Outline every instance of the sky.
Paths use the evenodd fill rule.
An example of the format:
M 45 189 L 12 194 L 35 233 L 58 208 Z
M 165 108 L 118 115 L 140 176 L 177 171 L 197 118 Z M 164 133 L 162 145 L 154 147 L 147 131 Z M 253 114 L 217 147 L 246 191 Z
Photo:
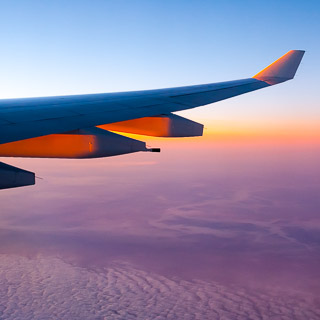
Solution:
M 193 110 L 191 114 L 201 120 L 209 118 L 237 122 L 240 118 L 245 124 L 254 122 L 264 123 L 265 127 L 287 125 L 298 126 L 298 122 L 310 127 L 310 119 L 319 119 L 317 80 L 320 68 L 319 58 L 320 46 L 317 37 L 319 31 L 320 5 L 318 1 L 270 1 L 266 2 L 250 1 L 81 1 L 1 1 L 0 32 L 3 45 L 1 55 L 0 98 L 140 90 L 216 82 L 250 77 L 291 49 L 306 49 L 306 55 L 294 82 L 260 92 L 255 92 L 243 97 L 222 102 L 214 107 Z M 280 109 L 275 102 L 281 102 Z
M 38 178 L 36 186 L 0 191 L 0 319 L 218 319 L 224 317 L 230 319 L 319 319 L 320 221 L 319 216 L 320 162 L 320 116 L 318 83 L 320 47 L 318 39 L 320 28 L 320 1 L 67 1 L 14 1 L 0 1 L 0 31 L 1 47 L 0 98 L 80 94 L 165 88 L 246 78 L 252 76 L 291 49 L 307 50 L 294 80 L 211 105 L 178 113 L 205 125 L 204 136 L 199 138 L 167 139 L 133 136 L 155 147 L 161 147 L 161 154 L 139 153 L 108 158 L 88 160 L 0 159 L 4 162 L 35 172 Z

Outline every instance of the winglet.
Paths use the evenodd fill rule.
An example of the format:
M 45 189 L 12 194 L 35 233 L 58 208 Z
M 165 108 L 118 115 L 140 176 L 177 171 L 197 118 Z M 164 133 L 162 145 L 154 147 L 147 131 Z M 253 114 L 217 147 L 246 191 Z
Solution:
M 301 61 L 305 51 L 301 50 L 291 50 L 267 67 L 252 77 L 258 80 L 266 82 L 271 85 L 277 84 L 288 80 L 293 79 Z

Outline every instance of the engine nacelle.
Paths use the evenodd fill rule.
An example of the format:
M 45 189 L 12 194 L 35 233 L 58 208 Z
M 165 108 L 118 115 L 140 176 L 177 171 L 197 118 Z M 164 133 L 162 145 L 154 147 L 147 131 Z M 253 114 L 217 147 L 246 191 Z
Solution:
M 100 128 L 107 130 L 151 136 L 162 137 L 184 137 L 203 136 L 203 125 L 199 123 L 190 120 L 173 114 L 169 114 L 167 115 L 162 115 L 142 118 L 114 123 L 98 126 Z
M 145 142 L 140 141 L 101 129 L 94 127 L 95 128 L 83 129 L 63 134 L 56 134 L 13 142 L 0 145 L 0 156 L 5 157 L 20 157 L 43 158 L 89 158 L 106 157 L 142 151 L 151 151 L 158 152 L 159 149 L 147 149 Z
M 35 174 L 32 172 L 27 171 L 16 167 L 5 164 L 0 162 L 0 189 L 3 189 L 19 187 L 33 185 L 35 184 Z

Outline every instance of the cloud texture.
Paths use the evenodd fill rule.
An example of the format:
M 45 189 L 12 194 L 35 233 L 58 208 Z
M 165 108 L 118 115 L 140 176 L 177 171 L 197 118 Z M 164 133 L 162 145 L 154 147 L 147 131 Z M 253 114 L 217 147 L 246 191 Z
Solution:
M 65 262 L 60 259 L 39 257 L 33 259 L 12 255 L 1 255 L 0 292 L 0 319 L 127 319 L 268 319 L 318 319 L 320 315 L 320 308 L 315 306 L 315 302 L 309 301 L 303 297 L 293 295 L 289 296 L 273 292 L 260 293 L 256 291 L 251 291 L 236 287 L 228 287 L 212 282 L 196 281 L 187 281 L 176 278 L 169 278 L 140 270 L 124 264 L 116 264 L 109 268 L 95 269 L 82 268 Z

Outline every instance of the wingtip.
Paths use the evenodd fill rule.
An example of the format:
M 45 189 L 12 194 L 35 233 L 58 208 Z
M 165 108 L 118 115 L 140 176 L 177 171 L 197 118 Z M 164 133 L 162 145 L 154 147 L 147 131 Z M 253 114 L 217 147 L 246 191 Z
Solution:
M 270 65 L 252 77 L 258 80 L 266 82 L 271 85 L 283 82 L 288 80 L 293 79 L 302 59 L 305 52 L 304 50 L 291 50 L 275 61 Z
M 291 50 L 288 52 L 299 52 L 304 54 L 305 52 L 305 50 Z

